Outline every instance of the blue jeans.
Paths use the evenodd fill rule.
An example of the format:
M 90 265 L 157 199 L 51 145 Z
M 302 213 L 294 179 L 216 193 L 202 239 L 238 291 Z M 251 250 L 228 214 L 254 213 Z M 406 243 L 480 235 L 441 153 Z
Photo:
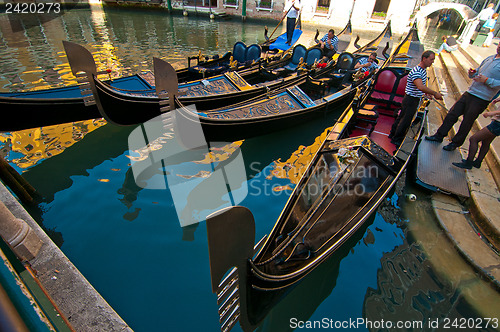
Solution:
M 439 49 L 438 49 L 436 53 L 439 54 L 443 49 L 449 52 L 456 51 L 458 49 L 458 45 L 451 46 L 447 45 L 449 44 L 443 43 L 442 44 Z

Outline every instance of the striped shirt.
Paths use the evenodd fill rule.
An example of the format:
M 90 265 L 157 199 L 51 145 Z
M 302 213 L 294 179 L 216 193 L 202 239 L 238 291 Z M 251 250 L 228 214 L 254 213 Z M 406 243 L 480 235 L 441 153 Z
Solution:
M 417 98 L 420 98 L 424 96 L 424 92 L 418 89 L 414 83 L 415 79 L 421 79 L 424 86 L 427 82 L 427 73 L 425 69 L 417 65 L 417 66 L 412 69 L 408 75 L 407 83 L 406 86 L 405 91 L 406 95 Z
M 372 62 L 369 67 L 362 68 L 366 71 L 372 72 L 371 71 L 376 69 L 380 67 L 379 66 L 376 62 Z M 361 59 L 357 62 L 362 65 L 369 63 L 368 58 L 362 57 L 364 58 L 359 58 Z
M 338 42 L 338 38 L 339 37 L 335 36 L 334 37 L 330 39 L 332 46 L 334 51 L 337 52 Z M 326 47 L 330 49 L 333 49 L 331 48 L 330 48 L 330 44 L 328 43 L 327 42 L 329 38 L 327 33 L 322 39 L 321 37 L 321 41 L 325 43 Z

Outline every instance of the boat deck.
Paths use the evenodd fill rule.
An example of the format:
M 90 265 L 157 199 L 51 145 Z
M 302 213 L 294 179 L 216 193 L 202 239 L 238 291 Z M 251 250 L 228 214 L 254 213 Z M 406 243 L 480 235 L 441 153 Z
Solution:
M 393 154 L 394 150 L 396 150 L 396 145 L 392 144 L 390 139 L 388 138 L 394 118 L 388 115 L 380 114 L 375 128 L 370 136 L 371 139 L 387 151 L 388 153 Z M 368 135 L 372 126 L 364 122 L 358 122 L 355 128 L 350 136 L 357 136 Z
M 464 197 L 470 197 L 465 170 L 453 166 L 451 162 L 460 162 L 462 158 L 458 150 L 452 151 L 444 151 L 442 148 L 442 143 L 428 141 L 423 139 L 420 144 L 418 150 L 418 160 L 416 172 L 417 180 L 432 189 L 437 188 L 445 192 L 455 194 Z

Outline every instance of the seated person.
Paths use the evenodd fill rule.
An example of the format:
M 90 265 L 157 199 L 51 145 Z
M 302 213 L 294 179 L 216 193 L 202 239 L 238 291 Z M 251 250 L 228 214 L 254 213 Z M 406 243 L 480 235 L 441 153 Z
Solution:
M 369 73 L 374 72 L 379 69 L 378 61 L 377 58 L 377 54 L 376 52 L 372 52 L 369 56 L 368 58 L 362 58 L 355 64 L 354 69 L 358 70 L 359 69 Z
M 337 51 L 338 45 L 338 38 L 335 34 L 334 30 L 330 29 L 328 33 L 320 40 L 315 40 L 315 42 L 319 44 L 321 49 L 323 52 L 323 56 L 327 58 L 331 58 Z
M 443 36 L 442 38 L 443 42 L 439 49 L 437 50 L 436 54 L 439 54 L 443 49 L 448 52 L 456 51 L 458 48 L 458 44 L 456 40 L 453 36 Z

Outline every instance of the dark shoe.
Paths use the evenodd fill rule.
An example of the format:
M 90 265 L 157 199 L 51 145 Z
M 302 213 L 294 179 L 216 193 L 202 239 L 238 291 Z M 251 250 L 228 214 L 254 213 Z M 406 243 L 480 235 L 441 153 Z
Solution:
M 443 137 L 440 136 L 436 134 L 431 136 L 426 136 L 425 139 L 429 141 L 441 142 L 443 141 Z
M 459 146 L 452 142 L 442 148 L 445 150 L 448 151 L 453 151 Z
M 457 167 L 464 169 L 472 169 L 473 165 L 473 162 L 465 159 L 461 159 L 463 160 L 460 162 L 453 162 L 452 164 Z
M 483 160 L 479 160 L 477 159 L 472 162 L 472 166 L 479 169 L 481 167 L 482 161 Z

